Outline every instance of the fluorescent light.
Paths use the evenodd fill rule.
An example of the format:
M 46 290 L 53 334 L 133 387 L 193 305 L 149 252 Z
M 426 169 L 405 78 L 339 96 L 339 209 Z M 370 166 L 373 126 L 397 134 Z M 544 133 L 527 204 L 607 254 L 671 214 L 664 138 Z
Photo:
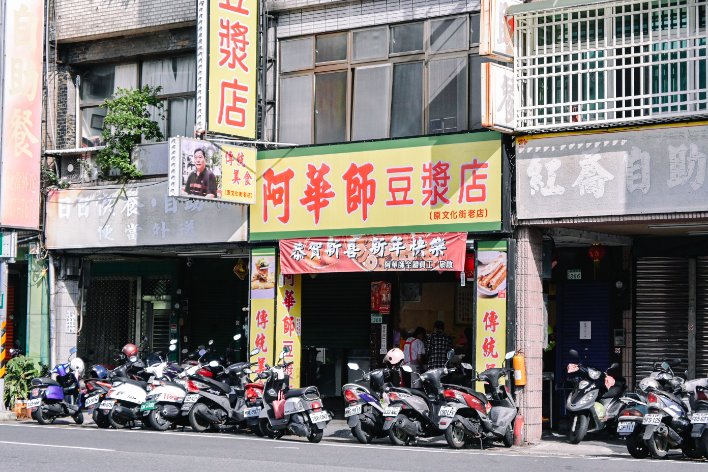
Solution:
M 220 250 L 216 251 L 199 251 L 183 253 L 178 253 L 177 256 L 180 257 L 188 257 L 211 256 L 218 256 L 223 254 L 226 252 L 223 250 Z
M 656 224 L 648 225 L 648 228 L 655 229 L 681 229 L 700 228 L 704 228 L 708 229 L 708 223 L 673 223 L 669 224 Z

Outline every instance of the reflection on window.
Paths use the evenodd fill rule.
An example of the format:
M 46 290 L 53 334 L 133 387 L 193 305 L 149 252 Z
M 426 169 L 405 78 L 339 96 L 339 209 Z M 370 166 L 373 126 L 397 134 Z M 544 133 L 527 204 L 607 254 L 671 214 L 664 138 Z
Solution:
M 313 52 L 314 42 L 312 37 L 296 39 L 280 42 L 280 66 L 281 72 L 289 72 L 306 69 L 313 67 Z
M 413 23 L 391 26 L 390 53 L 395 54 L 410 52 L 424 51 L 424 22 L 417 23 Z
M 347 59 L 347 33 L 339 33 L 341 34 L 329 35 L 323 35 L 317 36 L 316 43 L 316 64 L 336 61 L 342 61 Z
M 378 139 L 388 137 L 389 121 L 389 112 L 391 69 L 390 65 L 363 67 L 355 69 L 354 82 L 352 140 Z
M 313 103 L 313 81 L 311 75 L 282 78 L 280 85 L 280 113 L 278 130 L 279 134 L 278 140 L 283 143 L 298 144 L 311 144 L 313 123 L 312 117 Z
M 429 132 L 433 134 L 454 132 L 467 129 L 466 108 L 467 98 L 466 94 L 467 82 L 467 74 L 466 61 L 463 57 L 431 61 L 429 65 Z
M 369 29 L 353 32 L 353 60 L 357 61 L 386 58 L 388 54 L 387 33 L 389 28 L 385 27 Z
M 431 34 L 430 32 L 430 48 L 431 52 L 440 52 L 467 49 L 468 45 L 467 38 L 467 17 L 456 17 L 430 21 Z
M 414 62 L 412 63 L 402 63 L 394 65 L 394 71 L 391 128 L 391 137 L 403 137 L 423 134 L 423 62 Z
M 321 74 L 315 75 L 315 144 L 342 142 L 346 140 L 346 107 L 347 85 L 347 71 Z

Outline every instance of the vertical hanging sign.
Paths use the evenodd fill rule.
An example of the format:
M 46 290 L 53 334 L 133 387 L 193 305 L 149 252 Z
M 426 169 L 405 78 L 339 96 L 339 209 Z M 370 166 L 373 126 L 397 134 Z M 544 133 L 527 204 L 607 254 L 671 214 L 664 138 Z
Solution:
M 43 0 L 1 0 L 5 5 L 2 38 L 4 57 L 0 56 L 2 61 L 2 121 L 0 183 L 0 226 L 18 228 L 39 229 L 40 189 L 41 120 L 42 86 L 42 49 L 44 5 Z
M 277 291 L 276 318 L 276 338 L 277 354 L 286 348 L 285 360 L 293 363 L 287 370 L 290 377 L 290 387 L 297 389 L 300 385 L 301 343 L 301 293 L 302 275 L 282 275 L 282 284 L 279 284 Z
M 255 248 L 251 251 L 250 292 L 249 339 L 250 349 L 258 348 L 260 352 L 257 356 L 258 366 L 256 371 L 260 372 L 266 369 L 266 364 L 273 365 L 277 355 L 274 332 L 276 326 L 275 299 L 275 271 L 276 267 L 275 248 Z
M 202 61 L 198 61 L 198 66 L 204 66 L 204 51 L 208 47 L 207 61 L 207 94 L 197 94 L 208 102 L 206 128 L 208 132 L 255 139 L 256 135 L 257 78 L 258 0 L 209 0 L 208 5 L 208 19 L 201 15 L 199 19 L 208 23 L 208 41 L 200 41 Z M 204 109 L 198 105 L 199 111 Z M 201 120 L 196 120 L 199 125 Z
M 479 242 L 477 251 L 476 300 L 476 371 L 480 373 L 488 368 L 502 367 L 506 351 L 507 285 L 507 246 L 505 242 Z

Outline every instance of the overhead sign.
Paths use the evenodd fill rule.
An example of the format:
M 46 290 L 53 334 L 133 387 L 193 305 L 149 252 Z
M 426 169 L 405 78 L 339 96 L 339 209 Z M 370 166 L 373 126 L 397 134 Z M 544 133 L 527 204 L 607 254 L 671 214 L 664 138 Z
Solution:
M 318 237 L 303 239 L 280 240 L 281 267 L 284 274 L 331 272 L 393 271 L 421 272 L 428 271 L 449 271 L 460 272 L 464 270 L 464 262 L 467 233 L 427 233 L 421 234 L 410 233 L 398 235 L 358 236 L 350 237 Z
M 201 34 L 198 40 L 198 68 L 207 68 L 207 94 L 202 89 L 198 95 L 198 126 L 204 110 L 203 101 L 208 101 L 206 127 L 207 132 L 253 139 L 256 137 L 257 75 L 258 11 L 258 0 L 204 0 L 199 2 L 199 33 L 208 30 L 207 41 Z M 204 76 L 203 70 L 198 70 L 198 74 L 203 82 Z
M 217 144 L 207 141 L 177 137 L 170 139 L 169 195 L 210 200 L 220 200 L 233 203 L 253 204 L 256 198 L 256 148 Z
M 500 136 L 495 131 L 421 138 L 258 152 L 257 201 L 251 212 L 251 240 L 272 240 L 299 237 L 439 231 L 487 231 L 501 229 L 501 175 L 502 169 Z
M 515 93 L 514 72 L 512 68 L 502 66 L 498 64 L 489 62 L 481 64 L 482 102 L 482 126 L 491 129 L 503 132 L 509 132 L 515 130 L 515 118 L 514 99 Z
M 5 3 L 4 30 L 0 48 L 5 55 L 1 70 L 4 84 L 2 90 L 2 116 L 0 180 L 0 226 L 31 229 L 39 229 L 40 195 L 41 113 L 42 93 L 42 58 L 44 4 L 43 0 L 0 0 Z
M 694 125 L 647 127 L 615 132 L 590 132 L 517 139 L 517 214 L 520 219 L 543 219 L 547 218 L 628 215 L 705 211 L 708 206 L 708 185 L 706 172 L 708 165 L 708 128 L 704 122 Z
M 153 246 L 184 244 L 198 244 L 245 241 L 247 236 L 247 211 L 245 206 L 216 202 L 209 204 L 200 200 L 180 200 L 167 196 L 167 182 L 144 182 L 132 184 L 91 188 L 72 188 L 54 191 L 49 194 L 47 204 L 46 246 L 50 249 Z
M 479 54 L 482 56 L 490 56 L 495 59 L 508 62 L 513 60 L 514 55 L 513 42 L 514 18 L 505 16 L 507 9 L 511 6 L 521 4 L 521 0 L 481 0 L 480 33 L 480 39 Z

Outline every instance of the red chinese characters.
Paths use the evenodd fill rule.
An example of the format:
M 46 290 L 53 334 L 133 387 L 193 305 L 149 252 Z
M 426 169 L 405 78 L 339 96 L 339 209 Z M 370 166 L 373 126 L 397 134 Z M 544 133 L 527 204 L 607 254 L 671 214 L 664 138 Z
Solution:
M 483 355 L 484 358 L 491 358 L 495 359 L 498 358 L 498 354 L 496 350 L 496 342 L 495 338 L 491 337 L 485 337 L 482 347 Z
M 265 310 L 259 310 L 256 315 L 256 322 L 258 327 L 264 330 L 267 328 L 268 322 L 268 312 Z
M 294 316 L 287 315 L 282 318 L 283 324 L 283 334 L 292 337 L 292 334 L 295 330 Z
M 289 168 L 282 172 L 277 174 L 270 167 L 263 175 L 263 219 L 265 223 L 269 220 L 268 211 L 269 203 L 274 207 L 283 206 L 283 213 L 277 217 L 282 223 L 287 223 L 290 218 L 290 182 L 294 176 L 294 171 Z
M 321 210 L 329 205 L 331 199 L 335 196 L 335 192 L 331 190 L 332 186 L 324 177 L 329 173 L 330 169 L 328 165 L 323 163 L 318 169 L 313 164 L 308 164 L 308 168 L 306 175 L 308 183 L 304 193 L 306 195 L 298 201 L 310 212 L 314 214 L 314 221 L 316 225 L 319 222 Z
M 411 166 L 403 167 L 389 168 L 387 169 L 388 179 L 388 189 L 391 198 L 385 202 L 387 206 L 410 205 L 414 203 L 413 199 L 408 195 L 412 188 L 412 177 L 413 167 Z
M 219 62 L 220 66 L 226 65 L 230 69 L 235 69 L 237 65 L 243 72 L 249 72 L 249 66 L 244 62 L 247 57 L 247 52 L 246 47 L 250 44 L 247 37 L 249 28 L 237 21 L 233 22 L 227 18 L 221 18 L 219 33 L 221 58 Z
M 289 312 L 296 304 L 296 301 L 294 295 L 294 291 L 292 290 L 285 290 L 285 295 L 283 299 L 283 304 Z
M 268 350 L 266 342 L 266 337 L 264 333 L 259 333 L 256 335 L 255 342 L 255 346 L 260 349 L 261 352 L 268 352 Z
M 485 331 L 490 332 L 496 333 L 496 329 L 499 325 L 499 318 L 497 312 L 493 310 L 485 312 L 483 319 L 484 327 Z
M 461 165 L 461 186 L 459 194 L 458 203 L 477 203 L 486 201 L 487 193 L 486 182 L 488 175 L 482 170 L 488 168 L 489 164 L 486 162 L 480 162 L 475 158 L 472 163 Z
M 237 77 L 232 81 L 222 80 L 220 86 L 220 106 L 217 120 L 219 124 L 225 124 L 236 127 L 243 128 L 246 124 L 246 110 L 245 106 L 248 102 L 247 95 L 250 87 L 246 84 L 240 84 Z
M 220 9 L 226 10 L 235 13 L 247 16 L 249 16 L 251 12 L 242 5 L 247 2 L 246 0 L 221 0 L 218 5 Z
M 441 202 L 447 204 L 451 203 L 446 195 L 449 189 L 450 176 L 448 172 L 450 167 L 450 163 L 439 161 L 433 165 L 431 162 L 424 163 L 423 168 L 422 185 L 424 198 L 420 205 L 429 205 L 434 206 Z
M 375 201 L 376 195 L 376 181 L 368 176 L 373 172 L 374 168 L 373 164 L 367 163 L 360 166 L 353 162 L 349 168 L 342 176 L 346 184 L 346 207 L 349 214 L 357 210 L 361 207 L 362 218 L 365 222 L 368 218 L 368 207 L 372 205 Z

